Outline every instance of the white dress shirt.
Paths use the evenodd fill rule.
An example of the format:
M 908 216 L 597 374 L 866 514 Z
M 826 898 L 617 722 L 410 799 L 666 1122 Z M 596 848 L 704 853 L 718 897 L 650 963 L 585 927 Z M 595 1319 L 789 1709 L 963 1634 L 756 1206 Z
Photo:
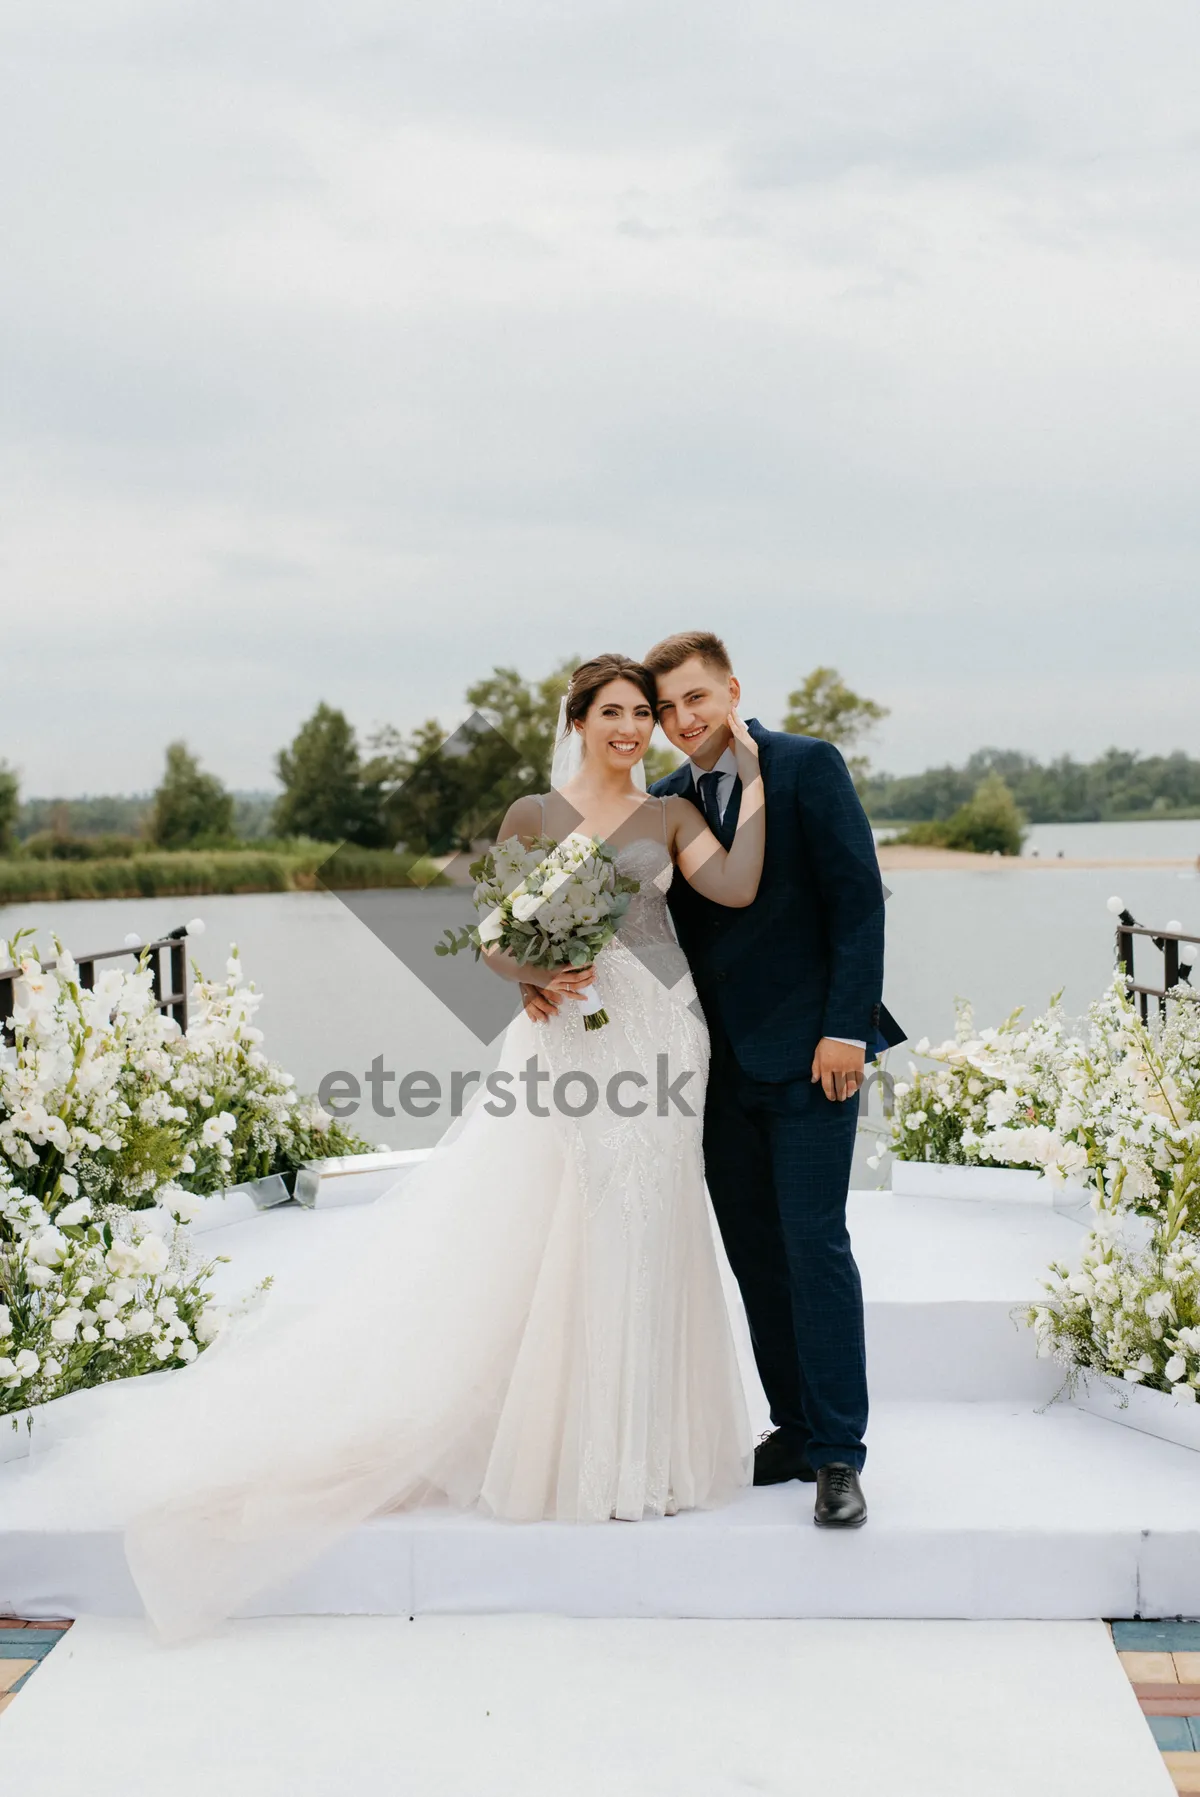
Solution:
M 733 747 L 729 745 L 710 770 L 701 768 L 688 758 L 698 797 L 699 793 L 698 782 L 701 774 L 716 771 L 720 776 L 716 792 L 718 816 L 723 819 L 738 773 L 735 753 Z M 827 1039 L 841 1042 L 865 1050 L 865 1042 L 860 1039 L 851 1039 L 834 1036 Z
M 733 787 L 738 777 L 736 758 L 733 748 L 729 745 L 711 769 L 700 768 L 696 763 L 690 760 L 688 764 L 691 769 L 694 783 L 699 794 L 698 782 L 702 774 L 709 772 L 716 772 L 721 776 L 717 788 L 717 804 L 718 816 L 723 819 Z

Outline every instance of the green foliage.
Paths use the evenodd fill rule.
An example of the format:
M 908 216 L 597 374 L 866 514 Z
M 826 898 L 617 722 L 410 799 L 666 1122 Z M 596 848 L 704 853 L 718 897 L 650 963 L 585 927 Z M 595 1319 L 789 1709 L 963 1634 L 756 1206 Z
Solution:
M 527 682 L 512 668 L 496 668 L 484 679 L 467 688 L 466 701 L 484 713 L 518 756 L 503 794 L 504 805 L 532 790 L 548 790 L 559 704 L 566 692 L 570 674 L 581 658 L 574 656 L 559 663 L 547 676 L 536 682 Z
M 781 724 L 785 732 L 815 737 L 835 744 L 843 754 L 857 785 L 866 779 L 868 768 L 867 757 L 850 753 L 889 713 L 887 708 L 857 694 L 847 686 L 836 669 L 819 665 L 788 698 L 789 709 Z
M 934 820 L 915 824 L 894 839 L 900 843 L 934 846 L 980 853 L 998 853 L 1008 856 L 1019 855 L 1024 835 L 1025 822 L 1015 803 L 1012 793 L 998 773 L 992 772 L 979 782 L 972 797 L 945 820 Z
M 277 803 L 277 795 L 270 792 L 254 791 L 242 792 L 234 791 L 232 795 L 234 802 L 233 832 L 239 841 L 260 843 L 274 834 L 274 814 Z
M 644 763 L 647 786 L 651 787 L 658 781 L 673 772 L 680 764 L 683 757 L 671 747 L 661 747 L 652 743 L 645 754 Z
M 47 902 L 76 899 L 247 893 L 314 889 L 318 869 L 330 859 L 329 844 L 305 843 L 298 847 L 259 850 L 148 852 L 129 857 L 78 862 L 26 859 L 0 860 L 0 903 Z M 441 876 L 391 852 L 342 847 L 329 874 L 329 883 L 340 890 L 401 887 L 441 883 Z
M 875 821 L 945 819 L 968 801 L 981 779 L 991 771 L 1000 775 L 1011 790 L 1018 808 L 1033 822 L 1099 821 L 1135 817 L 1200 815 L 1200 761 L 1178 751 L 1168 756 L 1144 757 L 1112 747 L 1092 763 L 1081 763 L 1065 755 L 1046 765 L 1023 753 L 989 748 L 975 752 L 960 769 L 946 765 L 909 777 L 873 776 L 866 784 L 863 796 L 868 812 Z
M 145 840 L 137 837 L 107 834 L 103 835 L 81 836 L 62 834 L 49 830 L 30 835 L 21 846 L 21 854 L 35 860 L 83 861 L 90 860 L 126 858 L 145 849 Z
M 0 852 L 8 852 L 15 838 L 15 831 L 19 810 L 19 785 L 17 773 L 4 762 L 0 762 Z
M 16 838 L 27 844 L 33 838 L 52 836 L 74 840 L 99 838 L 144 841 L 153 797 L 145 795 L 101 795 L 70 799 L 28 799 L 20 805 L 16 822 Z M 258 841 L 270 833 L 276 794 L 261 791 L 231 792 L 234 804 L 232 835 L 240 841 Z
M 187 848 L 207 837 L 227 837 L 232 834 L 233 800 L 217 778 L 203 771 L 182 740 L 168 745 L 164 778 L 155 795 L 150 820 L 150 837 L 158 847 L 173 849 Z
M 499 667 L 467 689 L 466 698 L 475 713 L 450 739 L 439 721 L 430 718 L 408 737 L 389 727 L 372 740 L 374 755 L 364 774 L 380 794 L 384 839 L 392 844 L 403 844 L 410 854 L 435 856 L 469 849 L 476 840 L 492 836 L 509 805 L 524 794 L 548 789 L 558 708 L 577 658 L 571 658 L 537 682 L 526 681 L 515 669 Z
M 285 790 L 274 806 L 272 829 L 284 836 L 304 835 L 327 843 L 347 841 L 370 847 L 381 842 L 377 798 L 365 786 L 356 734 L 343 712 L 322 702 L 300 729 L 289 748 L 279 751 L 276 769 Z

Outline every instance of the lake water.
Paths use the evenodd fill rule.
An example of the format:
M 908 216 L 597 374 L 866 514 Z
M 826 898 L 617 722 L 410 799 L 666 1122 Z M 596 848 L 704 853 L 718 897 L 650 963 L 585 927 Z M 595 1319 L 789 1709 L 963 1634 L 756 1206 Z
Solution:
M 427 1070 L 448 1090 L 452 1070 L 489 1070 L 496 1058 L 347 906 L 331 895 L 296 893 L 22 905 L 0 908 L 0 938 L 31 924 L 46 940 L 56 930 L 75 954 L 119 946 L 130 930 L 151 938 L 199 914 L 208 928 L 192 949 L 208 974 L 221 974 L 229 941 L 238 942 L 245 971 L 266 994 L 260 1015 L 268 1050 L 310 1091 L 333 1069 L 361 1076 L 378 1054 L 396 1074 Z M 1080 1013 L 1109 979 L 1113 962 L 1113 923 L 1105 901 L 1117 893 L 1141 921 L 1163 926 L 1173 920 L 1200 932 L 1200 879 L 1192 869 L 1136 868 L 1071 870 L 1070 869 L 889 872 L 886 1002 L 914 1041 L 927 1034 L 936 1041 L 952 1031 L 956 995 L 972 999 L 979 1024 L 997 1021 L 1018 1004 L 1038 1009 L 1062 986 L 1068 1011 Z M 1190 854 L 1200 823 L 1171 822 L 1130 825 L 1041 826 L 1043 852 L 1087 855 Z M 365 1135 L 397 1147 L 429 1145 L 450 1121 L 446 1108 L 428 1119 L 376 1117 L 365 1104 L 354 1121 Z M 373 902 L 409 907 L 404 919 L 437 909 L 433 894 L 370 895 Z M 491 979 L 466 956 L 454 963 L 460 978 Z M 1146 971 L 1158 976 L 1160 962 L 1148 947 Z M 896 1071 L 908 1065 L 903 1047 L 890 1058 Z M 860 1169 L 858 1183 L 875 1183 Z

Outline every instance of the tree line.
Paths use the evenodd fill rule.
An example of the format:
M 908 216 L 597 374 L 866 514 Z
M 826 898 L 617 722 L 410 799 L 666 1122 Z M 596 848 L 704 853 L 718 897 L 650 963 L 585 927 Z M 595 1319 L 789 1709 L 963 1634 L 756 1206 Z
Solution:
M 514 798 L 548 787 L 558 709 L 577 656 L 564 661 L 540 679 L 527 680 L 514 668 L 497 667 L 465 691 L 471 716 L 452 735 L 433 717 L 407 734 L 387 725 L 362 742 L 344 711 L 322 702 L 275 759 L 282 792 L 272 801 L 260 795 L 235 795 L 207 770 L 182 740 L 168 745 L 163 779 L 151 799 L 32 800 L 20 806 L 15 775 L 7 769 L 8 787 L 0 785 L 0 839 L 11 849 L 19 836 L 24 854 L 81 858 L 133 852 L 140 841 L 162 849 L 223 848 L 240 840 L 301 839 L 437 855 L 465 848 L 495 827 Z M 816 668 L 789 697 L 783 728 L 839 742 L 860 776 L 867 764 L 852 751 L 886 711 L 851 691 L 833 668 Z M 651 783 L 678 763 L 675 752 L 655 744 L 646 758 Z
M 497 667 L 465 691 L 471 717 L 451 737 L 434 717 L 406 734 L 388 725 L 361 740 L 344 711 L 322 702 L 275 758 L 281 793 L 235 794 L 204 768 L 183 740 L 168 745 L 163 779 L 151 797 L 111 796 L 83 800 L 21 799 L 16 771 L 0 761 L 0 852 L 67 859 L 129 854 L 148 844 L 161 849 L 218 848 L 285 838 L 444 855 L 488 834 L 513 798 L 548 786 L 559 703 L 576 657 L 531 681 L 510 667 Z M 872 772 L 862 747 L 888 710 L 850 689 L 836 669 L 818 666 L 790 693 L 782 729 L 834 741 L 845 754 L 869 814 L 875 823 L 898 821 L 919 826 L 912 839 L 1008 847 L 1027 822 L 1064 822 L 1167 815 L 1200 815 L 1200 762 L 1181 752 L 1152 758 L 1113 748 L 1089 764 L 1064 756 L 1045 765 L 1022 752 L 982 748 L 958 767 L 947 765 L 906 777 Z M 646 759 L 650 781 L 669 771 L 679 758 L 656 744 Z
M 872 820 L 930 821 L 947 819 L 972 801 L 984 780 L 993 792 L 997 781 L 1004 782 L 1017 808 L 1028 821 L 1057 823 L 1200 814 L 1200 761 L 1180 751 L 1164 756 L 1145 756 L 1112 747 L 1092 762 L 1080 762 L 1066 754 L 1046 764 L 1018 751 L 987 748 L 972 754 L 961 767 L 946 765 L 916 775 L 896 777 L 881 773 L 867 778 L 860 790 Z

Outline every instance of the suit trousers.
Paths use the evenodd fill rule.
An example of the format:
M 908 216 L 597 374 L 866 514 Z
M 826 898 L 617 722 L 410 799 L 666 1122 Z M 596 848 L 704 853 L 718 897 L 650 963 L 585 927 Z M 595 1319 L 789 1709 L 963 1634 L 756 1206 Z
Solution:
M 709 1015 L 712 1051 L 704 1119 L 705 1176 L 726 1251 L 746 1308 L 756 1361 L 774 1424 L 801 1439 L 814 1468 L 836 1461 L 862 1468 L 868 1408 L 862 1291 L 846 1225 L 846 1208 L 859 1100 L 831 1101 L 809 1078 L 773 1083 L 746 1075 L 717 1017 Z

